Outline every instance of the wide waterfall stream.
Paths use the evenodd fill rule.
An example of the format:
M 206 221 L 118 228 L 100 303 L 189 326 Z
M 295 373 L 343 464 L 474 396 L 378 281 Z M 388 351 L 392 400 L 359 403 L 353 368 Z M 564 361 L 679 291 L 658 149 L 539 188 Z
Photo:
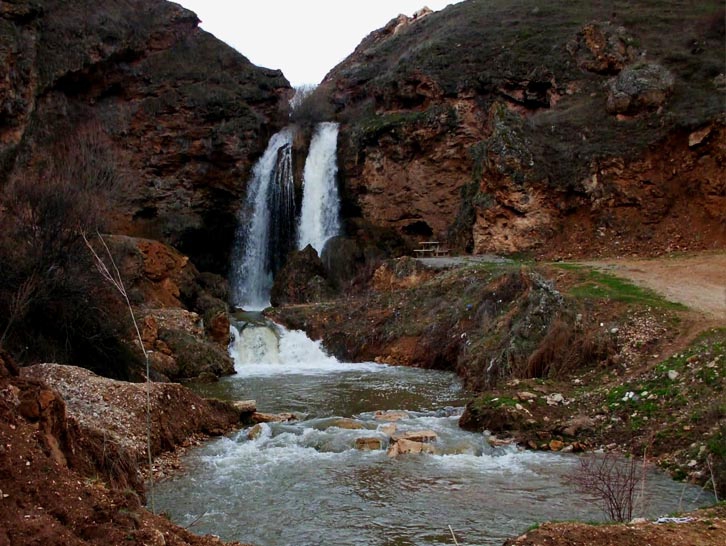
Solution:
M 263 546 L 356 545 L 453 545 L 448 526 L 452 526 L 461 545 L 494 545 L 538 522 L 549 520 L 603 520 L 603 514 L 569 486 L 564 478 L 577 467 L 577 456 L 518 450 L 514 447 L 490 447 L 486 436 L 460 430 L 456 424 L 465 396 L 455 376 L 447 373 L 374 364 L 346 364 L 328 356 L 303 334 L 258 321 L 247 323 L 231 345 L 238 374 L 214 384 L 195 385 L 199 394 L 232 400 L 257 399 L 258 411 L 299 413 L 299 421 L 262 425 L 262 434 L 250 440 L 246 429 L 192 450 L 185 458 L 186 474 L 157 485 L 156 506 L 181 525 L 194 524 L 193 531 Z M 651 471 L 645 484 L 646 498 L 638 503 L 635 515 L 656 516 L 714 501 L 698 488 L 676 483 L 660 472 Z M 376 418 L 375 411 L 406 410 L 407 416 L 395 423 L 399 432 L 427 429 L 437 432 L 436 453 L 388 457 L 384 448 L 389 439 L 383 428 L 390 423 Z M 381 451 L 358 451 L 354 446 L 356 437 L 379 437 L 385 445 Z

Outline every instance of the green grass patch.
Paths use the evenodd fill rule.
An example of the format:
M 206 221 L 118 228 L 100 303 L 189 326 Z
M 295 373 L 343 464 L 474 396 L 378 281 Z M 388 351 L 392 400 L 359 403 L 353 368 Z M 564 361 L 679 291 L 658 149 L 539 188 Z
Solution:
M 636 285 L 630 281 L 612 274 L 592 269 L 587 269 L 576 264 L 558 263 L 556 267 L 571 271 L 580 272 L 581 281 L 570 289 L 570 295 L 582 299 L 607 300 L 674 310 L 685 310 L 688 308 L 682 304 L 670 301 L 653 291 Z

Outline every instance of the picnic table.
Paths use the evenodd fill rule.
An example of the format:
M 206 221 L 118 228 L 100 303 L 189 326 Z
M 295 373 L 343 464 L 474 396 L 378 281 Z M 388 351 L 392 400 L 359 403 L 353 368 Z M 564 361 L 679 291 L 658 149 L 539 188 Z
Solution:
M 429 256 L 429 257 L 448 255 L 448 249 L 443 248 L 440 242 L 436 241 L 424 241 L 420 243 L 420 247 L 414 250 L 415 256 L 421 258 Z

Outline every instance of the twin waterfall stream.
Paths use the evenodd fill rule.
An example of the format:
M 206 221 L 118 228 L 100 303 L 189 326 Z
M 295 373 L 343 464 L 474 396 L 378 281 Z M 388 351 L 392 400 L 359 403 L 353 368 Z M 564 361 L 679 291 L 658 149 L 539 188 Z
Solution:
M 288 128 L 274 135 L 251 175 L 238 235 L 238 249 L 232 260 L 232 284 L 235 301 L 248 312 L 238 314 L 230 346 L 237 374 L 212 384 L 191 385 L 200 395 L 231 400 L 256 399 L 259 412 L 295 412 L 296 421 L 263 424 L 255 437 L 244 430 L 210 442 L 185 456 L 185 474 L 156 485 L 156 506 L 176 522 L 197 532 L 262 546 L 363 545 L 397 546 L 454 545 L 450 525 L 460 545 L 498 545 L 534 523 L 549 520 L 604 520 L 603 512 L 583 499 L 564 478 L 578 466 L 576 456 L 489 446 L 486 435 L 461 431 L 456 424 L 467 396 L 451 373 L 365 363 L 341 363 L 300 332 L 287 330 L 252 312 L 267 307 L 273 279 L 290 251 L 311 244 L 320 254 L 326 241 L 340 232 L 336 158 L 337 124 L 325 123 L 316 127 L 305 164 L 302 203 L 296 204 L 292 158 L 293 130 Z M 713 501 L 698 488 L 676 483 L 654 470 L 647 477 L 646 497 L 638 500 L 636 515 L 652 517 Z M 427 430 L 436 432 L 435 453 L 387 457 L 391 422 L 381 419 L 380 412 L 397 411 L 396 433 Z M 354 447 L 358 438 L 376 438 L 383 448 L 365 452 Z

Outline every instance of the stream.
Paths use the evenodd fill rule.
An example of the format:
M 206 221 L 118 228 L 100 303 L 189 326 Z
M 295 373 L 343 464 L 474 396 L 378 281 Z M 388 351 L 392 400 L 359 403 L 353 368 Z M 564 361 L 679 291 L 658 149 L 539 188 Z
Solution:
M 451 526 L 460 545 L 498 545 L 537 522 L 549 520 L 604 521 L 604 513 L 569 486 L 565 478 L 579 466 L 577 456 L 520 450 L 511 446 L 491 448 L 486 435 L 459 430 L 457 423 L 467 396 L 456 377 L 449 373 L 368 363 L 360 364 L 341 363 L 330 357 L 301 332 L 290 331 L 259 320 L 240 325 L 230 350 L 235 359 L 237 374 L 213 384 L 191 385 L 200 395 L 235 400 L 256 399 L 259 412 L 295 412 L 300 419 L 293 422 L 262 424 L 259 437 L 248 439 L 248 428 L 191 450 L 184 460 L 185 474 L 156 485 L 156 507 L 182 526 L 193 524 L 192 531 L 262 546 L 363 545 L 397 546 L 452 545 Z M 652 469 L 647 476 L 645 499 L 639 499 L 635 515 L 652 517 L 713 503 L 713 498 L 699 489 L 672 481 L 664 474 Z M 406 411 L 395 423 L 398 433 L 428 429 L 436 432 L 435 453 L 388 457 L 385 449 L 390 439 L 383 428 L 391 423 L 375 413 L 390 410 Z M 354 448 L 355 439 L 365 437 L 381 439 L 383 450 L 363 451 Z

